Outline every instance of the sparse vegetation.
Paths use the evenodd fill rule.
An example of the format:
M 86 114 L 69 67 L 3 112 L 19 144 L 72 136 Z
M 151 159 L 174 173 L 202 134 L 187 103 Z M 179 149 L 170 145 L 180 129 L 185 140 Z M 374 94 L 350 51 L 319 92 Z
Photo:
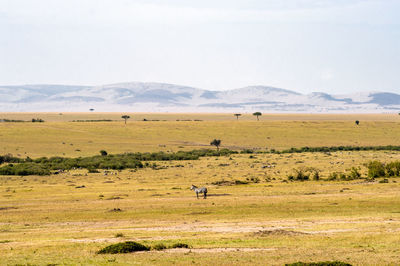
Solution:
M 253 116 L 256 116 L 258 122 L 259 119 L 259 116 L 262 116 L 262 113 L 260 112 L 255 112 L 254 111 Z
M 125 126 L 127 122 L 127 120 L 131 117 L 128 115 L 124 115 L 120 117 L 123 118 L 125 122 Z
M 181 243 L 180 242 L 172 244 L 170 248 L 190 248 L 192 247 L 185 243 Z
M 217 139 L 213 139 L 215 140 L 211 141 L 210 145 L 215 146 L 219 152 L 219 147 L 221 144 L 221 140 Z
M 123 127 L 119 114 L 87 113 L 83 115 L 65 113 L 61 116 L 56 114 L 31 115 L 7 114 L 10 118 L 28 120 L 33 116 L 41 116 L 47 123 L 0 123 L 2 152 L 0 168 L 31 163 L 50 169 L 50 176 L 0 176 L 0 261 L 6 265 L 62 265 L 145 264 L 254 265 L 263 264 L 284 265 L 288 262 L 337 260 L 359 265 L 395 265 L 399 260 L 397 231 L 400 225 L 399 221 L 400 151 L 394 146 L 385 145 L 398 142 L 398 124 L 384 120 L 388 115 L 378 117 L 383 121 L 371 121 L 375 116 L 357 115 L 337 122 L 321 121 L 318 114 L 305 121 L 276 121 L 276 116 L 261 123 L 255 122 L 252 115 L 242 115 L 240 124 L 232 120 L 232 114 L 216 115 L 178 114 L 181 120 L 193 120 L 176 122 L 177 115 L 139 114 L 131 126 Z M 152 251 L 121 255 L 117 253 L 101 255 L 95 254 L 101 249 L 113 243 L 135 240 Z M 201 184 L 209 189 L 209 200 L 197 200 L 189 189 L 190 184 Z M 368 178 L 368 163 L 376 160 L 384 169 L 384 176 Z M 133 168 L 117 169 L 97 168 L 97 163 L 110 167 L 125 166 L 137 159 L 146 169 Z M 224 146 L 235 150 L 217 149 L 208 146 L 213 136 L 223 136 Z M 117 122 L 71 123 L 71 120 L 104 118 Z M 355 119 L 361 119 L 364 131 L 354 125 Z M 67 123 L 53 123 L 51 119 L 61 119 Z M 332 181 L 327 182 L 331 173 L 337 173 Z M 192 150 L 197 147 L 206 147 L 210 150 Z M 192 250 L 165 250 L 180 247 Z M 98 152 L 102 149 L 109 152 L 103 156 Z M 204 122 L 194 122 L 195 118 L 202 118 Z M 287 175 L 293 175 L 293 182 L 287 179 Z M 298 114 L 295 119 L 308 117 Z M 149 122 L 141 122 L 144 116 Z M 101 172 L 96 174 L 87 174 L 93 171 Z
M 205 156 L 225 156 L 237 153 L 237 152 L 225 149 L 215 151 L 207 150 L 179 151 L 175 153 L 166 153 L 162 152 L 152 153 L 130 153 L 114 155 L 103 155 L 105 151 L 98 156 L 72 158 L 56 157 L 52 157 L 50 158 L 44 157 L 32 160 L 31 158 L 25 160 L 12 157 L 8 155 L 0 157 L 1 160 L 9 162 L 16 161 L 16 164 L 11 164 L 0 167 L 0 174 L 7 175 L 50 175 L 51 170 L 59 170 L 57 169 L 69 170 L 75 168 L 83 168 L 87 169 L 91 172 L 96 172 L 95 169 L 110 169 L 119 170 L 128 168 L 133 169 L 146 167 L 150 167 L 154 169 L 158 169 L 157 164 L 142 163 L 142 161 L 161 161 L 184 160 L 195 160 Z

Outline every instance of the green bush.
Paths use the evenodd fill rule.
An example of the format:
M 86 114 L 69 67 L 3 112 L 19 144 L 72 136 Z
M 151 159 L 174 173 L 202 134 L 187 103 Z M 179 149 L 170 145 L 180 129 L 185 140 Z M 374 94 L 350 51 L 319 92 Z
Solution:
M 305 181 L 309 180 L 310 178 L 310 171 L 314 170 L 313 169 L 301 168 L 297 169 L 293 169 L 295 173 L 293 174 L 288 175 L 288 180 Z
M 0 175 L 19 175 L 23 176 L 30 175 L 49 175 L 51 174 L 50 170 L 42 165 L 37 164 L 33 163 L 23 163 L 19 164 L 9 164 L 2 167 L 0 167 Z
M 400 161 L 393 161 L 395 162 L 391 162 L 387 164 L 386 164 L 385 168 L 386 174 L 386 176 L 390 177 L 395 176 L 400 176 Z
M 353 180 L 361 178 L 361 175 L 357 169 L 358 168 L 352 167 L 349 174 L 348 173 L 348 178 L 349 180 Z
M 368 177 L 373 179 L 374 178 L 381 177 L 385 176 L 385 169 L 384 164 L 378 161 L 371 161 L 367 164 L 368 172 Z
M 25 169 L 21 175 L 33 174 L 42 175 L 49 175 L 51 170 L 58 170 L 60 169 L 67 170 L 75 168 L 96 169 L 109 169 L 120 170 L 129 168 L 130 169 L 144 168 L 142 161 L 160 161 L 183 160 L 196 160 L 201 157 L 210 156 L 228 156 L 231 154 L 235 154 L 238 152 L 225 149 L 217 150 L 205 150 L 179 151 L 175 153 L 153 152 L 155 153 L 129 153 L 113 155 L 99 155 L 88 157 L 69 158 L 59 157 L 42 157 L 33 160 L 29 158 L 25 160 L 17 158 L 7 155 L 0 157 L 0 162 L 12 162 L 19 163 L 17 169 Z M 20 175 L 16 173 L 15 168 L 11 169 L 6 166 L 0 167 L 0 175 Z M 153 167 L 153 169 L 159 169 L 158 165 L 149 163 L 147 167 Z M 33 167 L 35 165 L 38 167 Z
M 10 154 L 8 154 L 1 156 L 0 154 L 0 164 L 7 163 L 18 163 L 23 161 L 24 160 L 16 157 L 14 157 Z M 28 156 L 27 158 L 29 158 Z
M 162 250 L 167 249 L 167 246 L 166 245 L 162 243 L 157 243 L 159 244 L 155 244 L 153 247 L 152 245 L 152 249 L 157 250 Z
M 130 241 L 110 245 L 102 249 L 97 252 L 99 254 L 110 254 L 125 253 L 129 253 L 139 251 L 149 251 L 150 249 L 149 247 L 136 242 Z
M 170 248 L 190 248 L 192 247 L 185 243 L 176 243 L 172 245 L 171 244 Z
M 330 174 L 328 178 L 329 181 L 337 180 L 339 175 L 337 172 L 334 172 L 330 173 Z

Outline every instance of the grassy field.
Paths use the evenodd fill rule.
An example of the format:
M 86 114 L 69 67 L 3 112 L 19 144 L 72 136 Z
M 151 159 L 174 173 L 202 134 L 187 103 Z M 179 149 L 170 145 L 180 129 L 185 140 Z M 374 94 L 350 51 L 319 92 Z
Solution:
M 328 146 L 351 145 L 357 146 L 374 145 L 397 145 L 400 141 L 400 116 L 396 115 L 293 115 L 290 121 L 290 115 L 264 115 L 259 122 L 251 115 L 245 115 L 238 121 L 231 115 L 191 114 L 143 114 L 139 115 L 131 114 L 132 119 L 125 125 L 119 114 L 62 114 L 13 114 L 1 113 L 0 118 L 28 120 L 34 117 L 38 117 L 50 122 L 40 123 L 0 123 L 0 154 L 10 153 L 19 157 L 64 156 L 77 157 L 97 154 L 102 148 L 110 153 L 133 152 L 189 150 L 208 147 L 211 140 L 215 138 L 222 140 L 222 147 L 233 149 L 243 149 L 247 148 L 263 150 L 268 149 L 284 149 L 293 147 L 314 146 Z M 119 121 L 107 122 L 67 122 L 75 120 L 94 120 L 97 119 L 110 119 Z M 142 117 L 146 117 L 150 120 L 168 120 L 166 121 L 143 121 Z M 361 122 L 357 127 L 354 122 L 356 118 Z M 193 120 L 191 121 L 175 121 L 177 120 Z
M 157 162 L 159 169 L 144 169 L 89 173 L 84 168 L 49 176 L 0 176 L 0 265 L 186 265 L 190 264 L 215 265 L 282 265 L 290 262 L 340 260 L 356 265 L 400 265 L 400 178 L 389 178 L 387 183 L 379 183 L 384 179 L 343 181 L 287 181 L 287 177 L 297 169 L 313 167 L 319 170 L 321 178 L 326 179 L 333 172 L 345 172 L 355 166 L 365 178 L 367 173 L 364 164 L 372 160 L 389 161 L 400 160 L 400 153 L 388 151 L 345 152 L 288 154 L 238 154 L 225 157 L 205 157 L 192 161 Z M 132 151 L 172 151 L 208 147 L 213 138 L 220 138 L 224 147 L 235 148 L 284 148 L 308 146 L 369 145 L 398 145 L 400 133 L 397 115 L 359 115 L 360 126 L 354 124 L 355 117 L 340 115 L 313 116 L 265 115 L 257 123 L 251 115 L 237 121 L 229 115 L 208 115 L 186 116 L 154 114 L 141 116 L 167 121 L 139 121 L 139 115 L 133 114 L 126 127 L 122 120 L 111 122 L 68 122 L 73 120 L 106 119 L 118 118 L 121 114 L 105 114 L 101 117 L 96 114 L 34 114 L 49 123 L 0 123 L 0 154 L 10 153 L 33 157 L 63 155 L 72 157 L 97 154 L 102 148 L 112 153 Z M 174 249 L 126 254 L 100 255 L 95 253 L 106 245 L 129 240 L 151 245 L 182 242 L 191 245 L 193 249 Z M 194 192 L 189 190 L 191 184 L 206 185 L 210 191 L 208 199 L 196 199 Z M 33 114 L 3 114 L 0 118 L 29 119 Z M 233 185 L 235 180 L 245 181 L 249 184 Z M 203 121 L 177 121 L 198 119 Z M 56 121 L 59 116 L 67 119 Z

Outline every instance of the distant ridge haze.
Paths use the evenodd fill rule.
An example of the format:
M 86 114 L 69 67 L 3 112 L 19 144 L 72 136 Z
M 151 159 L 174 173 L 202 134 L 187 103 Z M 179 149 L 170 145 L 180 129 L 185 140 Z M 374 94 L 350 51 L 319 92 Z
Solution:
M 128 112 L 251 112 L 259 111 L 264 112 L 337 113 L 379 113 L 398 112 L 400 108 L 400 95 L 392 92 L 362 92 L 345 95 L 337 95 L 319 92 L 304 94 L 289 90 L 265 86 L 251 86 L 223 91 L 216 91 L 171 84 L 148 82 L 132 82 L 93 86 L 55 85 L 24 85 L 0 86 L 0 112 L 52 111 L 57 112 L 65 111 L 78 112 L 87 111 L 92 108 L 96 111 L 111 112 L 115 111 Z

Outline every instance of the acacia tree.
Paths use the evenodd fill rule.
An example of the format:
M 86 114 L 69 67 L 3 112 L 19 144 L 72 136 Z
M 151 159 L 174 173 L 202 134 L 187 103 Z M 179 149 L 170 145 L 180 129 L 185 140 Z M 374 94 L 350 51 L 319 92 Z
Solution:
M 259 116 L 262 116 L 262 113 L 260 112 L 256 112 L 252 114 L 257 117 L 257 121 L 259 121 Z
M 236 117 L 238 121 L 239 116 L 241 116 L 241 114 L 240 113 L 237 113 L 233 115 L 236 116 Z
M 221 144 L 221 140 L 217 139 L 214 139 L 210 144 L 210 145 L 215 146 L 216 146 L 217 150 L 218 151 L 219 151 L 219 147 Z
M 120 117 L 123 118 L 125 121 L 125 126 L 127 122 L 127 120 L 131 117 L 127 115 L 124 115 Z

